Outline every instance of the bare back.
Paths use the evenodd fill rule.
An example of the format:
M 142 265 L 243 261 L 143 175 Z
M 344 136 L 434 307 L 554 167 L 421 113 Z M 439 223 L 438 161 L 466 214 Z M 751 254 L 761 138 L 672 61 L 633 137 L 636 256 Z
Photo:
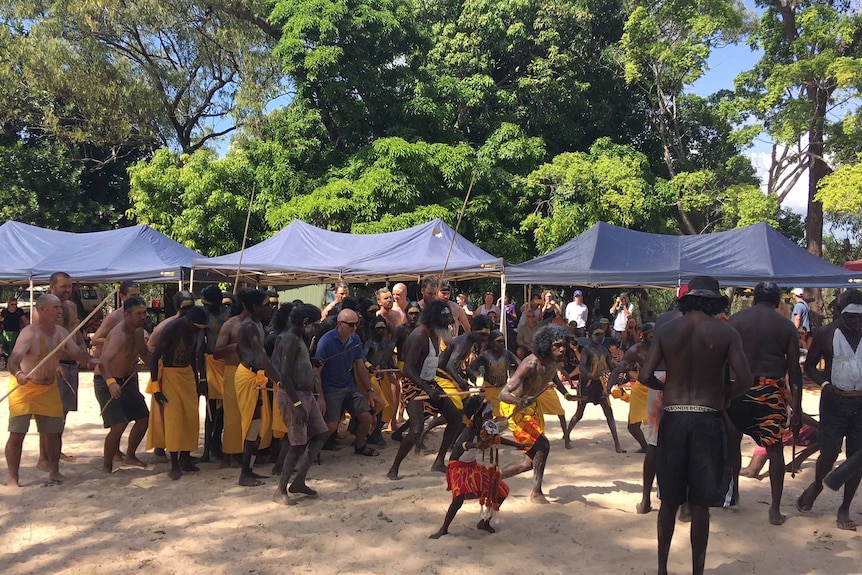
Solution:
M 223 359 L 226 366 L 238 366 L 240 362 L 240 357 L 237 348 L 239 328 L 245 317 L 241 314 L 230 318 L 224 322 L 220 329 L 214 351 L 214 356 L 218 359 Z
M 680 318 L 657 329 L 649 354 L 639 375 L 639 381 L 648 385 L 660 360 L 664 360 L 667 372 L 663 397 L 664 406 L 687 405 L 708 407 L 717 410 L 723 410 L 730 399 L 742 393 L 750 387 L 752 379 L 742 348 L 741 337 L 732 327 L 700 311 L 690 311 Z M 726 369 L 728 362 L 736 374 L 738 383 L 732 389 L 727 382 Z
M 801 376 L 798 359 L 799 353 L 798 335 L 793 323 L 781 315 L 769 304 L 759 303 L 734 315 L 727 321 L 740 335 L 744 351 L 751 371 L 754 377 L 765 377 L 778 380 L 788 374 Z

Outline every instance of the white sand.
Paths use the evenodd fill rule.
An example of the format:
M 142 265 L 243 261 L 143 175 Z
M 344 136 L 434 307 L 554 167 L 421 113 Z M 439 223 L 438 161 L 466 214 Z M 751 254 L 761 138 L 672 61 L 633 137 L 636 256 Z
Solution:
M 563 449 L 558 421 L 547 422 L 552 448 L 545 477 L 545 491 L 552 503 L 543 507 L 529 503 L 530 474 L 508 479 L 513 492 L 495 523 L 496 535 L 475 530 L 480 508 L 475 501 L 466 502 L 447 535 L 436 542 L 426 538 L 439 528 L 450 499 L 443 475 L 428 471 L 434 456 L 408 456 L 401 468 L 403 479 L 394 483 L 384 477 L 397 448 L 391 440 L 378 458 L 356 457 L 348 445 L 337 452 L 323 452 L 323 465 L 312 467 L 308 483 L 322 494 L 318 500 L 299 500 L 296 506 L 282 507 L 270 502 L 277 478 L 256 489 L 237 486 L 238 469 L 221 470 L 214 464 L 201 464 L 202 472 L 170 481 L 165 463 L 142 469 L 121 468 L 109 477 L 101 473 L 102 427 L 89 373 L 81 374 L 80 411 L 70 414 L 63 452 L 77 456 L 76 463 L 61 463 L 61 472 L 71 479 L 63 485 L 44 486 L 47 475 L 36 470 L 37 440 L 34 422 L 25 443 L 21 474 L 23 489 L 0 487 L 0 571 L 6 575 L 54 573 L 97 575 L 134 571 L 184 574 L 401 573 L 604 574 L 654 573 L 656 569 L 656 510 L 645 516 L 633 512 L 640 497 L 642 455 L 616 454 L 600 409 L 591 405 L 574 434 L 574 450 Z M 814 459 L 808 460 L 795 480 L 787 476 L 783 508 L 789 520 L 780 528 L 768 525 L 769 482 L 742 478 L 742 505 L 738 511 L 714 510 L 706 566 L 711 574 L 862 574 L 862 534 L 838 530 L 834 521 L 840 495 L 826 490 L 806 517 L 795 510 L 794 500 L 813 478 Z M 671 573 L 690 573 L 689 525 L 678 524 L 670 559 Z M 633 452 L 637 445 L 625 430 L 627 404 L 613 400 L 622 445 Z M 817 413 L 817 396 L 806 392 L 806 412 Z M 9 409 L 0 406 L 0 425 L 5 432 Z M 511 462 L 518 454 L 507 448 L 502 460 Z M 7 389 L 8 374 L 0 373 L 0 389 Z M 850 515 L 861 523 L 856 502 Z M 750 455 L 752 443 L 746 438 L 743 452 Z M 0 464 L 0 481 L 5 480 L 5 461 Z M 260 473 L 269 473 L 268 465 L 255 468 Z M 428 442 L 436 446 L 439 431 Z M 576 404 L 566 404 L 571 416 Z

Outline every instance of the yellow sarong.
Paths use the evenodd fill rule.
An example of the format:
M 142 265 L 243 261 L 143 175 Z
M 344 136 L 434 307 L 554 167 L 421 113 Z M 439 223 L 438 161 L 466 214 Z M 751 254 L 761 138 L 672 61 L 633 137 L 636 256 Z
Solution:
M 514 404 L 502 402 L 500 404 L 502 415 L 508 418 L 508 426 L 513 435 L 514 440 L 518 443 L 532 445 L 536 443 L 540 436 L 544 434 L 545 424 L 543 414 L 538 408 L 536 402 L 521 410 Z M 528 452 L 530 448 L 525 448 L 521 451 Z
M 499 397 L 502 387 L 496 387 L 486 383 L 483 387 L 486 399 L 492 406 L 494 417 L 499 417 L 502 415 L 501 404 Z
M 223 360 L 217 360 L 210 354 L 205 354 L 206 368 L 206 373 L 208 384 L 208 399 L 215 400 L 223 400 L 224 396 L 224 371 L 225 365 Z
M 146 450 L 149 451 L 158 448 L 165 449 L 166 445 L 163 409 L 161 405 L 151 396 L 158 391 L 158 386 L 150 379 L 146 385 L 145 392 L 151 394 L 147 435 Z M 159 367 L 161 374 L 162 365 L 160 360 Z
M 629 423 L 641 423 L 647 421 L 648 388 L 639 382 L 635 381 L 630 388 Z
M 237 397 L 235 381 L 237 369 L 237 366 L 225 365 L 224 370 L 224 402 L 223 406 L 224 418 L 223 440 L 222 451 L 226 454 L 239 454 L 243 452 L 243 446 L 244 436 L 242 432 L 242 420 Z
M 277 400 L 273 400 L 272 403 L 272 410 L 273 414 L 272 421 L 272 436 L 279 439 L 283 438 L 287 433 L 288 430 L 282 413 L 280 410 Z M 279 386 L 277 383 L 273 390 L 273 398 L 277 397 Z
M 184 367 L 163 367 L 161 374 L 162 391 L 167 399 L 164 409 L 165 450 L 169 452 L 193 451 L 197 449 L 199 444 L 199 412 L 196 382 L 191 366 Z
M 260 401 L 260 410 L 261 428 L 259 434 L 260 439 L 259 450 L 267 447 L 271 444 L 272 430 L 272 413 L 268 395 L 263 388 L 267 385 L 268 378 L 263 370 L 253 372 L 241 363 L 236 370 L 235 383 L 237 400 L 241 416 L 241 438 L 246 439 L 253 420 L 255 411 Z
M 536 405 L 543 415 L 565 415 L 565 411 L 561 403 L 556 389 L 552 388 L 542 393 L 537 400 Z
M 32 416 L 37 415 L 62 418 L 64 414 L 57 382 L 47 385 L 43 385 L 30 382 L 18 387 L 17 380 L 14 375 L 10 375 L 10 389 L 14 390 L 9 397 L 9 418 L 28 415 Z
M 372 404 L 367 390 L 363 392 L 369 405 L 372 409 L 375 416 L 382 413 L 385 413 L 392 403 L 391 398 L 392 394 L 390 389 L 387 393 L 384 389 L 384 386 L 377 379 L 374 375 L 369 373 L 369 380 L 371 385 L 371 389 L 384 400 L 384 405 Z M 358 374 L 354 368 L 354 379 L 358 389 L 365 389 Z M 384 414 L 383 421 L 390 421 L 391 417 L 387 420 Z M 385 382 L 387 380 L 381 380 Z
M 441 375 L 441 369 L 438 369 L 435 378 L 436 382 L 446 394 L 458 393 L 463 391 L 454 380 L 448 377 Z M 449 398 L 459 410 L 463 410 L 463 401 L 462 397 L 457 395 L 449 397 Z

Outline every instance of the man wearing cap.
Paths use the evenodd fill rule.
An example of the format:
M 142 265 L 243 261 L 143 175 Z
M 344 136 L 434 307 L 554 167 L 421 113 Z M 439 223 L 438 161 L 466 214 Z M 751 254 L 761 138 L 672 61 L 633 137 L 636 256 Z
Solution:
M 566 323 L 575 322 L 576 334 L 578 337 L 586 335 L 586 324 L 588 317 L 588 308 L 583 302 L 583 295 L 581 290 L 577 289 L 573 291 L 573 301 L 567 304 L 565 311 Z
M 849 459 L 862 448 L 862 344 L 862 292 L 856 289 L 848 289 L 840 297 L 841 314 L 839 318 L 819 329 L 814 335 L 805 363 L 805 372 L 813 381 L 821 386 L 820 419 L 818 430 L 818 442 L 821 452 L 815 467 L 815 479 L 799 497 L 795 504 L 800 512 L 809 512 L 823 487 L 823 480 L 830 471 L 841 450 L 842 439 L 846 441 L 846 454 Z M 856 469 L 845 482 L 842 502 L 837 511 L 837 525 L 839 529 L 856 531 L 856 525 L 850 515 L 849 508 L 860 482 L 860 471 Z M 822 358 L 825 368 L 821 373 L 816 367 Z
M 810 320 L 810 310 L 808 305 L 804 298 L 804 290 L 801 288 L 794 288 L 792 292 L 795 302 L 794 306 L 792 310 L 791 318 L 797 330 L 801 327 L 804 327 L 807 333 L 811 333 Z
M 639 371 L 638 381 L 654 389 L 663 389 L 664 412 L 659 431 L 657 451 L 657 472 L 662 503 L 658 516 L 658 574 L 666 575 L 668 559 L 678 508 L 688 501 L 691 508 L 691 539 L 693 575 L 703 574 L 709 531 L 709 506 L 729 506 L 733 493 L 729 441 L 723 411 L 730 400 L 744 393 L 750 386 L 752 379 L 739 334 L 730 326 L 714 317 L 726 310 L 729 301 L 720 293 L 718 282 L 712 277 L 698 276 L 689 281 L 689 290 L 677 304 L 683 316 L 658 328 L 646 360 Z M 666 381 L 662 382 L 654 376 L 656 369 L 662 359 L 667 366 Z M 728 363 L 737 379 L 726 384 L 725 374 Z
M 590 403 L 598 404 L 602 409 L 607 421 L 617 453 L 625 453 L 620 444 L 613 413 L 608 400 L 607 377 L 611 369 L 610 356 L 609 350 L 602 345 L 605 335 L 604 329 L 594 327 L 588 344 L 581 351 L 581 356 L 579 382 L 579 394 L 581 398 L 578 402 L 576 413 L 569 422 L 566 432 L 566 436 L 570 436 L 571 432 L 583 417 L 586 407 Z
M 790 398 L 794 397 L 793 413 L 801 417 L 802 374 L 799 365 L 799 348 L 797 331 L 788 320 L 776 312 L 781 296 L 780 287 L 772 282 L 760 282 L 754 289 L 752 306 L 731 316 L 727 322 L 738 331 L 742 339 L 743 347 L 754 378 L 750 387 L 743 396 L 733 400 L 727 412 L 732 424 L 731 447 L 733 451 L 735 501 L 738 501 L 738 480 L 741 464 L 740 442 L 744 433 L 752 437 L 757 444 L 766 449 L 769 459 L 769 471 L 772 501 L 769 510 L 769 522 L 773 525 L 782 525 L 786 518 L 780 511 L 785 469 L 783 437 L 788 423 L 787 410 Z M 788 378 L 790 390 L 784 381 Z

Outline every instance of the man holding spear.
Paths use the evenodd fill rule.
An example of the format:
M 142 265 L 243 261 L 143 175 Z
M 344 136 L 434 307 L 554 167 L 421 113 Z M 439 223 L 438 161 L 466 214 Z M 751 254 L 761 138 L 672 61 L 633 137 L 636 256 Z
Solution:
M 36 308 L 39 313 L 36 321 L 22 330 L 8 362 L 11 391 L 9 395 L 9 438 L 4 450 L 9 474 L 8 486 L 19 487 L 19 470 L 24 438 L 29 429 L 30 419 L 35 417 L 38 431 L 44 441 L 49 477 L 51 481 L 63 482 L 67 478 L 59 473 L 61 437 L 64 426 L 64 412 L 57 381 L 57 374 L 60 358 L 56 351 L 62 348 L 65 356 L 92 367 L 96 364 L 92 357 L 68 337 L 70 333 L 55 322 L 63 313 L 61 299 L 47 293 L 36 300 Z

